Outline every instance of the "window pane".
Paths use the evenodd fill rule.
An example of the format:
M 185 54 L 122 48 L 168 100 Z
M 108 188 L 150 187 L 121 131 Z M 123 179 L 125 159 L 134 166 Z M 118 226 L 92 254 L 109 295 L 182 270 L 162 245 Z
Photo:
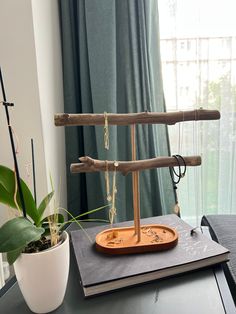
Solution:
M 221 113 L 221 121 L 204 121 L 180 123 L 174 126 L 170 126 L 169 130 L 172 154 L 180 154 L 184 156 L 195 155 L 202 155 L 202 167 L 187 168 L 187 175 L 177 188 L 182 217 L 186 217 L 195 224 L 199 222 L 199 218 L 204 214 L 219 213 L 236 213 L 236 193 L 234 193 L 236 169 L 236 21 L 235 16 L 236 4 L 235 0 L 218 1 L 202 0 L 159 0 L 160 32 L 163 81 L 167 111 L 186 110 L 193 110 L 201 107 L 205 109 L 218 109 Z

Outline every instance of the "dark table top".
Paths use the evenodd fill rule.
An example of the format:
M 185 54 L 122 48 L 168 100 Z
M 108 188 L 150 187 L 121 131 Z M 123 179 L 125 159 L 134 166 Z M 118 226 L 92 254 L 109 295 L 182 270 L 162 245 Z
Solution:
M 94 313 L 99 314 L 109 313 L 116 314 L 139 314 L 143 313 L 174 314 L 178 313 L 185 314 L 192 314 L 196 313 L 207 314 L 212 313 L 217 314 L 226 313 L 225 308 L 223 304 L 213 268 L 201 270 L 175 277 L 156 281 L 139 286 L 127 288 L 107 294 L 86 299 L 84 299 L 77 267 L 72 247 L 71 254 L 70 271 L 66 295 L 63 304 L 53 313 L 62 314 L 71 314 L 75 313 L 86 314 Z M 0 299 L 0 313 L 4 314 L 25 313 L 31 313 L 23 299 L 17 283 L 15 283 Z M 236 313 L 234 307 L 231 302 L 227 313 Z M 69 228 L 74 229 L 75 225 Z M 222 272 L 219 268 L 218 271 Z

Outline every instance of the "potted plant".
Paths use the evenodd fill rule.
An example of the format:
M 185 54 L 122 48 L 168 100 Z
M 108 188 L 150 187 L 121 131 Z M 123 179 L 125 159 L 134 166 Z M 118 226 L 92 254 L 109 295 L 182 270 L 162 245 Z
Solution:
M 16 214 L 14 218 L 6 222 L 0 229 L 0 252 L 6 252 L 9 264 L 13 264 L 16 276 L 19 286 L 27 304 L 31 310 L 36 313 L 47 313 L 54 310 L 61 305 L 63 301 L 67 284 L 69 269 L 69 237 L 66 231 L 62 231 L 63 227 L 69 222 L 76 221 L 80 226 L 79 217 L 99 210 L 107 206 L 101 207 L 73 218 L 65 222 L 62 214 L 59 214 L 54 195 L 54 190 L 45 197 L 38 207 L 28 186 L 22 179 L 20 180 L 27 216 L 26 218 L 21 216 L 22 206 L 21 201 L 16 186 L 15 172 L 8 168 L 0 165 L 0 202 L 16 210 Z M 46 217 L 44 216 L 45 210 L 50 202 L 54 197 L 54 213 Z

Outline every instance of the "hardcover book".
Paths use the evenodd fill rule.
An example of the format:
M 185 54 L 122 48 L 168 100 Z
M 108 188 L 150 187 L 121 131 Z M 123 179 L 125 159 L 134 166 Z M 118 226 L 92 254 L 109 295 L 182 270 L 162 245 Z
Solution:
M 141 225 L 148 224 L 155 224 L 166 225 L 176 230 L 178 234 L 178 242 L 175 247 L 165 251 L 153 252 L 125 255 L 110 255 L 98 252 L 95 247 L 95 238 L 98 233 L 108 228 L 108 225 L 90 228 L 83 230 L 72 231 L 71 234 L 73 246 L 79 270 L 83 289 L 85 297 L 103 293 L 125 287 L 139 284 L 179 274 L 209 266 L 227 261 L 229 252 L 227 249 L 210 239 L 199 231 L 191 233 L 192 227 L 175 215 L 162 216 L 147 218 L 141 220 Z M 126 227 L 133 225 L 133 221 L 115 224 L 113 227 Z M 91 238 L 92 242 L 88 239 L 88 235 Z

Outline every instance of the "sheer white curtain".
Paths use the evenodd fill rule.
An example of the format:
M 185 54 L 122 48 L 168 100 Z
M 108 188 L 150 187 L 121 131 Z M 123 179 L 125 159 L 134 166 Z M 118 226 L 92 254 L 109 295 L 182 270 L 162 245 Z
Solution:
M 193 224 L 199 224 L 202 214 L 231 213 L 236 214 L 236 19 L 236 0 L 213 1 L 209 0 L 159 0 L 160 36 L 163 79 L 167 111 L 196 109 L 202 107 L 206 109 L 218 109 L 221 113 L 220 121 L 187 122 L 169 127 L 170 140 L 172 154 L 191 155 L 202 155 L 202 166 L 187 169 L 187 175 L 180 184 L 177 191 L 181 210 L 182 217 L 186 218 Z

